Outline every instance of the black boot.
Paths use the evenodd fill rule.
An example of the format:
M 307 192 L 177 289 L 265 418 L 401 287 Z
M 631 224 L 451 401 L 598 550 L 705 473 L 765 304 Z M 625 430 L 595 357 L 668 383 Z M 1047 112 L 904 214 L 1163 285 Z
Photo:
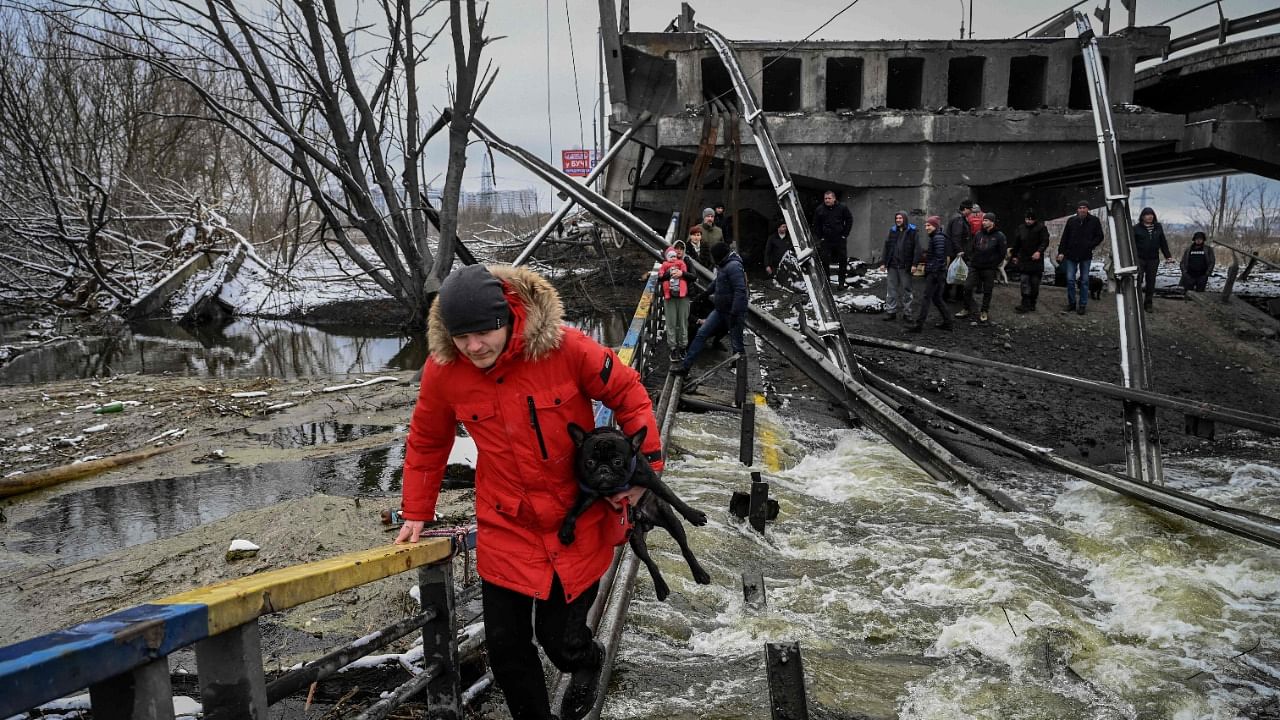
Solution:
M 589 712 L 594 705 L 606 656 L 604 646 L 598 641 L 593 641 L 597 659 L 594 664 L 574 672 L 565 696 L 562 717 L 566 720 L 579 720 Z
M 1029 312 L 1032 307 L 1027 295 L 1023 295 L 1020 304 L 1014 308 L 1015 312 L 1020 313 L 1024 313 Z

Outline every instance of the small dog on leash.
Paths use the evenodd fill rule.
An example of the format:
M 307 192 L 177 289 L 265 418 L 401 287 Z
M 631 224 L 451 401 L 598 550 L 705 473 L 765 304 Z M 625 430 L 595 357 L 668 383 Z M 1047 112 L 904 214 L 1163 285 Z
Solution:
M 1009 280 L 1006 271 L 1007 257 L 1004 261 L 1003 259 L 996 270 L 995 282 L 998 284 L 1008 284 Z
M 568 431 L 577 450 L 575 461 L 576 475 L 580 489 L 575 503 L 564 520 L 558 535 L 564 546 L 574 543 L 576 520 L 593 502 L 636 486 L 644 487 L 655 496 L 642 510 L 639 504 L 631 509 L 634 528 L 628 541 L 632 550 L 648 569 L 652 577 L 657 599 L 663 601 L 670 592 L 656 564 L 650 557 L 644 535 L 655 526 L 663 526 L 676 541 L 697 584 L 710 584 L 711 577 L 700 565 L 689 546 L 685 531 L 673 509 L 696 527 L 707 524 L 707 515 L 687 505 L 657 476 L 640 451 L 648 428 L 643 428 L 629 437 L 616 428 L 600 427 L 589 432 L 571 422 Z

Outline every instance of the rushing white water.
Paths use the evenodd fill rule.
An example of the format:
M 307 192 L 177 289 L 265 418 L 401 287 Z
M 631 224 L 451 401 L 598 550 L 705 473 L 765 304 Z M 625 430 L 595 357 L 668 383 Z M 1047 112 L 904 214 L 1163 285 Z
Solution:
M 727 513 L 729 493 L 749 487 L 749 473 L 737 463 L 737 417 L 712 413 L 685 423 L 674 432 L 667 479 L 683 497 L 712 515 L 707 527 L 690 529 L 691 542 L 715 584 L 696 586 L 670 538 L 656 531 L 649 542 L 674 593 L 665 604 L 656 602 L 643 568 L 604 716 L 608 718 L 758 718 L 769 716 L 763 647 L 767 641 L 800 641 L 811 707 L 824 717 L 984 718 L 1232 718 L 1253 715 L 1280 698 L 1280 652 L 1274 639 L 1280 626 L 1280 558 L 1273 550 L 1140 505 L 1089 484 L 1056 476 L 1019 472 L 992 479 L 1029 507 L 1028 513 L 1001 513 L 967 491 L 931 480 L 883 440 L 863 431 L 813 429 L 760 407 L 759 421 L 776 435 L 782 469 L 765 473 L 782 514 L 762 537 Z M 1169 459 L 1169 482 L 1215 500 L 1274 515 L 1280 514 L 1280 470 L 1264 463 L 1218 459 Z M 742 600 L 740 573 L 755 569 L 764 573 L 768 607 L 752 611 Z

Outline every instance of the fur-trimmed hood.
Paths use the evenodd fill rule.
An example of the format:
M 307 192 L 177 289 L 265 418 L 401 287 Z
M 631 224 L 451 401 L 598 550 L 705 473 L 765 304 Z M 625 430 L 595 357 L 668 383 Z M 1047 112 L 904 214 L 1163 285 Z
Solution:
M 561 345 L 563 334 L 563 305 L 557 290 L 543 277 L 530 269 L 505 265 L 488 265 L 489 272 L 502 281 L 508 302 L 512 309 L 512 340 L 508 344 L 508 350 L 516 350 L 525 360 L 539 360 Z M 442 318 L 439 303 L 433 303 L 429 313 L 427 335 L 431 356 L 438 364 L 449 364 L 457 358 L 458 354 Z

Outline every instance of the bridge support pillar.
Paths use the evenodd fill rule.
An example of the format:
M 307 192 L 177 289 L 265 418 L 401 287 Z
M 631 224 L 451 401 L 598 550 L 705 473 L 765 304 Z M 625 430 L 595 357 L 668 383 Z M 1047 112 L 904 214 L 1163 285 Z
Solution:
M 268 707 L 265 678 L 262 666 L 261 637 L 256 619 L 199 642 L 195 647 L 202 703 L 205 720 L 266 720 Z
M 174 716 L 172 693 L 168 661 L 165 656 L 150 663 L 90 687 L 91 704 L 94 717 L 100 720 L 173 720 Z

